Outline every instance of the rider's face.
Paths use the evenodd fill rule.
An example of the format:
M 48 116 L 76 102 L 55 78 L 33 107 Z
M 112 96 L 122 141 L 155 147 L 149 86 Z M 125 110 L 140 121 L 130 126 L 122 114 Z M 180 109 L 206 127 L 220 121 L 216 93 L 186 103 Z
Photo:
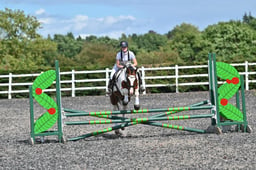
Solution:
M 122 47 L 122 51 L 125 52 L 126 52 L 128 48 L 126 47 Z

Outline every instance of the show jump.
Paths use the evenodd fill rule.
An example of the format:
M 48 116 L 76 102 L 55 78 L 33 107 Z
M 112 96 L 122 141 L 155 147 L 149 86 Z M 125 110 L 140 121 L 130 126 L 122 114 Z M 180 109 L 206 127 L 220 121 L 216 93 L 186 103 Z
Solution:
M 244 81 L 243 76 L 240 76 L 237 70 L 232 66 L 226 63 L 220 62 L 216 62 L 215 54 L 209 54 L 208 58 L 209 94 L 209 99 L 198 103 L 193 103 L 187 106 L 155 109 L 123 110 L 89 112 L 85 111 L 66 108 L 62 106 L 61 97 L 60 70 L 58 61 L 55 62 L 55 70 L 50 70 L 43 73 L 37 77 L 32 86 L 29 87 L 30 93 L 29 97 L 30 101 L 30 140 L 31 144 L 35 144 L 38 136 L 42 140 L 44 136 L 57 135 L 59 142 L 74 141 L 109 132 L 140 124 L 159 127 L 199 133 L 214 133 L 221 134 L 225 126 L 236 125 L 236 131 L 251 132 L 251 129 L 247 122 L 245 101 L 244 88 Z M 64 135 L 63 129 L 70 126 L 89 125 L 94 125 L 96 124 L 113 124 L 111 127 L 68 138 L 65 133 Z M 211 119 L 211 124 L 204 129 L 187 127 L 183 126 L 164 123 L 159 121 L 166 121 L 192 119 L 204 119 L 206 118 Z M 39 118 L 35 118 L 34 113 L 34 100 L 47 110 Z M 44 90 L 51 86 L 55 82 L 56 92 L 56 98 L 55 100 L 46 94 Z M 134 114 L 142 114 L 144 113 L 157 113 L 148 117 L 134 118 L 127 118 L 119 115 Z M 206 110 L 209 114 L 181 115 L 176 115 L 182 112 L 187 112 L 191 110 Z M 93 120 L 75 121 L 69 121 L 69 117 L 84 117 L 89 116 L 94 118 Z M 234 95 L 236 99 L 236 105 L 231 104 L 229 101 Z M 218 85 L 218 80 L 225 80 L 224 84 Z M 99 120 L 95 120 L 95 118 L 99 118 Z

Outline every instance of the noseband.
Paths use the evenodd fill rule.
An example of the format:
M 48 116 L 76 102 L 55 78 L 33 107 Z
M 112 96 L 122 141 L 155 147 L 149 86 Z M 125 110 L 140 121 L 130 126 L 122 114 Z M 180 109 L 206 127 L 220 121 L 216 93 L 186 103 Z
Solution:
M 122 81 L 122 88 L 126 88 L 128 89 L 132 88 L 136 89 L 138 88 L 138 84 L 137 80 L 136 75 L 137 70 L 131 66 L 127 67 L 126 68 L 126 80 L 128 81 Z M 130 80 L 132 75 L 133 77 L 134 75 L 134 79 L 135 79 L 132 85 L 131 84 Z

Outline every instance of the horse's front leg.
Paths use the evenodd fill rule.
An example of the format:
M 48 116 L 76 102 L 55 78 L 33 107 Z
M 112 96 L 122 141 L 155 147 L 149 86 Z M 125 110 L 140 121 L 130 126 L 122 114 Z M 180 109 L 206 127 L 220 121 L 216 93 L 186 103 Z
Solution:
M 129 100 L 128 89 L 124 88 L 123 91 L 123 95 L 124 97 L 123 101 L 123 105 L 127 105 L 129 102 Z
M 120 110 L 119 106 L 120 106 L 117 102 L 114 106 L 113 104 L 113 110 L 116 111 Z M 121 136 L 123 135 L 121 131 L 118 129 L 116 129 L 115 132 L 116 135 Z M 115 123 L 115 126 L 118 126 L 119 123 Z
M 134 108 L 135 110 L 139 110 L 140 109 L 139 96 L 139 88 L 136 88 L 135 91 L 135 99 Z

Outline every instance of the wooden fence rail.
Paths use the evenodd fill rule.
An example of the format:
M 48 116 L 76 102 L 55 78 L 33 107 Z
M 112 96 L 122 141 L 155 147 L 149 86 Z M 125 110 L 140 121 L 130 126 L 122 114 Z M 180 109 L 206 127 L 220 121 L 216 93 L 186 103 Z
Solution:
M 176 65 L 172 67 L 161 67 L 147 68 L 141 67 L 140 70 L 142 74 L 143 84 L 145 88 L 162 87 L 174 87 L 177 94 L 180 87 L 185 86 L 193 86 L 208 85 L 208 78 L 207 65 L 181 66 Z M 90 90 L 102 90 L 107 91 L 108 82 L 111 69 L 107 68 L 103 70 L 76 71 L 74 70 L 66 72 L 60 72 L 61 80 L 61 84 L 66 84 L 68 85 L 61 89 L 61 91 L 70 91 L 72 97 L 75 97 L 77 91 Z M 13 95 L 16 94 L 29 93 L 28 86 L 32 84 L 32 82 L 20 82 L 20 79 L 24 78 L 28 78 L 35 79 L 41 73 L 29 74 L 14 74 L 10 73 L 7 75 L 0 75 L 0 88 L 1 86 L 0 94 L 7 94 L 8 99 L 12 99 Z M 240 67 L 239 73 L 245 76 L 245 89 L 250 91 L 250 86 L 254 88 L 256 85 L 256 63 L 249 63 L 246 61 L 243 63 L 230 64 L 237 68 Z M 192 68 L 194 70 L 199 69 L 200 74 L 185 74 L 187 69 L 191 71 Z M 205 79 L 205 81 L 196 81 L 190 80 L 190 82 L 182 81 L 188 78 L 200 78 Z M 153 81 L 160 80 L 165 80 L 169 79 L 168 83 L 159 83 Z M 55 91 L 54 87 L 44 91 Z M 96 78 L 87 78 L 92 77 L 97 74 Z M 91 83 L 90 85 L 86 86 L 87 83 Z M 19 78 L 18 82 L 14 81 Z M 204 70 L 201 73 L 200 70 Z M 65 77 L 71 77 L 68 79 Z M 217 83 L 223 83 L 222 81 Z M 14 89 L 18 87 L 20 89 Z M 63 76 L 65 79 L 62 79 Z

